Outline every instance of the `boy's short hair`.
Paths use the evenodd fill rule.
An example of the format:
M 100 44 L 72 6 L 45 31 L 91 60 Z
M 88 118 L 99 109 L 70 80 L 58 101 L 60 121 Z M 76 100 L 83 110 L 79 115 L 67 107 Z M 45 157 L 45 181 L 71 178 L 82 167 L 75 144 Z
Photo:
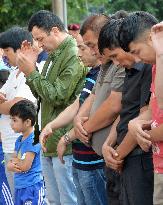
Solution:
M 4 32 L 0 35 L 0 48 L 4 49 L 9 47 L 13 48 L 14 52 L 16 52 L 16 50 L 21 48 L 22 43 L 24 40 L 28 40 L 27 41 L 32 43 L 33 41 L 32 36 L 29 31 L 17 26 L 16 26 L 14 27 L 13 27 Z
M 103 54 L 103 50 L 106 48 L 111 49 L 109 50 L 120 47 L 118 35 L 119 29 L 123 20 L 123 19 L 114 20 L 114 19 L 112 20 L 106 24 L 105 24 L 101 30 L 98 40 L 98 45 L 99 51 L 101 55 Z
M 121 46 L 125 51 L 129 51 L 129 44 L 132 42 L 137 40 L 141 37 L 148 31 L 150 31 L 151 27 L 156 24 L 158 23 L 158 21 L 152 14 L 142 11 L 138 11 L 132 13 L 125 18 L 124 19 L 121 25 L 119 32 L 119 41 Z
M 35 105 L 30 101 L 28 100 L 22 100 L 18 102 L 13 105 L 10 110 L 10 116 L 14 117 L 14 116 L 18 117 L 24 121 L 28 119 L 32 120 L 31 121 L 31 126 L 34 126 L 36 119 L 36 115 L 37 113 Z

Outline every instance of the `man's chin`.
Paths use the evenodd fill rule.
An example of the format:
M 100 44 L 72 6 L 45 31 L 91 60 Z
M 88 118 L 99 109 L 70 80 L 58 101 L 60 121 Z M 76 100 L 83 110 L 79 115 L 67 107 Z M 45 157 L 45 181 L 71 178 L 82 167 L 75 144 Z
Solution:
M 146 64 L 155 64 L 151 61 L 144 60 L 142 61 Z

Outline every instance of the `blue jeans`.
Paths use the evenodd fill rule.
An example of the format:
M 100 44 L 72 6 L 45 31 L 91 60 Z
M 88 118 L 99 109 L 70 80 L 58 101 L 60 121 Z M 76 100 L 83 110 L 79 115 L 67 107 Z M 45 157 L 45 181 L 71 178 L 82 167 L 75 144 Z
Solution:
M 46 191 L 46 195 L 50 205 L 77 205 L 76 189 L 74 183 L 73 184 L 72 169 L 72 155 L 67 155 L 69 156 L 64 156 L 65 164 L 61 163 L 58 157 L 46 157 L 42 156 L 41 158 L 42 164 L 43 174 L 45 181 Z
M 107 201 L 106 188 L 106 184 L 105 180 L 104 171 L 103 169 L 98 169 L 89 171 L 85 171 L 77 169 L 76 170 L 73 166 L 73 176 L 74 182 L 76 186 L 77 192 L 77 197 L 78 205 L 108 205 Z

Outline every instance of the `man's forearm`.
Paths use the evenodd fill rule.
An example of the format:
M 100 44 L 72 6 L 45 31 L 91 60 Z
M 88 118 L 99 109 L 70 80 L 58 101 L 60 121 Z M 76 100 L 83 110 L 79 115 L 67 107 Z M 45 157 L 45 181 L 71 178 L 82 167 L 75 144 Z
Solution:
M 120 145 L 117 147 L 117 151 L 119 154 L 118 158 L 120 159 L 124 159 L 137 145 L 137 143 L 136 139 L 132 136 L 130 132 L 127 132 L 127 133 Z M 140 112 L 139 117 L 145 118 L 149 118 L 151 114 L 151 111 L 149 106 L 147 105 L 146 105 L 140 109 Z
M 23 98 L 19 97 L 14 98 L 13 100 L 7 101 L 1 104 L 0 105 L 0 114 L 10 115 L 9 114 L 9 112 L 12 106 L 16 103 L 21 100 L 23 100 Z
M 69 106 L 62 112 L 51 122 L 50 121 L 51 127 L 51 128 L 55 130 L 63 127 L 67 125 L 72 122 L 77 113 L 79 109 L 79 98 L 78 98 L 73 102 L 75 103 L 73 103 Z
M 151 112 L 151 110 L 149 106 L 148 109 L 143 112 L 136 118 L 135 119 L 143 120 L 147 120 L 147 121 L 152 119 Z M 133 120 L 134 120 L 134 119 L 133 118 Z
M 75 134 L 74 129 L 75 128 L 72 128 L 69 132 L 70 141 L 72 142 L 73 141 L 78 138 L 76 136 Z
M 119 113 L 117 113 L 114 111 L 114 107 L 113 110 L 111 107 L 108 111 L 108 107 L 103 104 L 103 106 L 98 109 L 94 115 L 90 117 L 88 121 L 83 125 L 84 129 L 89 133 L 91 133 L 103 128 L 113 123 L 114 121 L 117 117 Z
M 156 69 L 155 84 L 155 88 L 156 96 L 159 108 L 162 109 L 163 109 L 163 82 L 162 78 L 163 74 L 163 67 L 162 69 L 163 61 L 163 52 L 162 55 L 156 55 Z
M 151 141 L 157 142 L 158 141 L 163 141 L 163 124 L 159 125 L 161 126 L 152 129 L 152 130 L 146 132 L 151 136 Z
M 117 147 L 116 151 L 117 151 L 119 156 L 118 157 L 119 159 L 123 159 L 137 146 L 137 142 L 135 138 L 128 132 L 125 137 L 121 144 Z
M 89 117 L 90 112 L 92 105 L 94 101 L 95 95 L 94 94 L 90 94 L 89 96 L 85 101 L 82 106 L 81 106 L 77 115 L 81 117 Z
M 113 123 L 114 121 L 117 117 L 121 109 L 121 94 L 116 94 L 118 93 L 114 92 L 104 101 L 96 111 L 83 126 L 85 130 L 89 133 L 91 133 L 103 128 Z
M 121 117 L 117 117 L 117 118 L 114 122 L 112 126 L 108 136 L 105 142 L 105 144 L 113 147 L 115 146 L 117 138 L 117 133 L 116 128 L 119 122 L 120 118 Z

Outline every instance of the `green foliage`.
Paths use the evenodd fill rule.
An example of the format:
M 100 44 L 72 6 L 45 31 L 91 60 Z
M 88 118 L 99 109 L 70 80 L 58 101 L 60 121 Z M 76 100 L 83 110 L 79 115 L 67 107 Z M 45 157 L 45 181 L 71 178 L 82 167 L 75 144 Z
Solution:
M 0 32 L 1 32 L 10 27 L 13 25 L 17 25 L 26 26 L 29 19 L 32 14 L 41 9 L 51 9 L 51 0 L 10 0 L 0 0 Z
M 147 11 L 151 13 L 161 20 L 163 19 L 163 0 L 67 0 L 68 23 L 80 23 L 84 18 L 92 13 L 101 13 L 112 14 L 118 10 L 122 9 L 130 12 L 131 11 L 142 10 Z M 32 14 L 41 9 L 45 9 L 52 10 L 52 0 L 0 0 L 0 33 L 13 25 L 17 25 L 26 26 L 29 19 Z
M 132 11 L 136 11 L 141 10 L 146 11 L 154 15 L 159 19 L 163 19 L 163 1 L 161 0 L 128 0 L 110 0 L 108 1 L 109 7 L 107 7 L 109 12 L 113 13 L 118 10 L 121 9 L 131 12 Z
M 125 10 L 129 12 L 135 11 L 142 10 L 146 11 L 154 15 L 161 21 L 163 18 L 163 1 L 161 0 L 67 0 L 68 4 L 68 23 L 72 23 L 77 22 L 78 24 L 82 20 L 87 16 L 95 11 L 95 12 L 99 13 L 99 12 L 108 14 L 112 14 L 119 10 Z

